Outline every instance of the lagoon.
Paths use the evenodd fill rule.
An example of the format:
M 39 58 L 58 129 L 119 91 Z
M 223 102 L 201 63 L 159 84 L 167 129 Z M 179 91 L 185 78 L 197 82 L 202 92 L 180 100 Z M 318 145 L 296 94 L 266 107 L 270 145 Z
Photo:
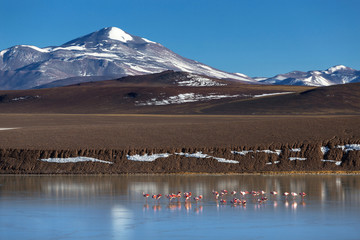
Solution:
M 145 175 L 109 176 L 0 176 L 0 239 L 122 239 L 213 239 L 224 238 L 267 239 L 360 239 L 360 175 L 326 175 L 296 174 L 294 175 Z M 234 206 L 229 202 L 233 197 L 229 194 L 223 198 L 228 201 L 224 205 L 214 198 L 212 190 L 220 191 L 224 189 L 238 191 L 242 190 L 253 191 L 265 190 L 268 200 L 258 203 L 259 196 L 246 195 L 242 200 L 247 200 L 246 206 L 238 205 Z M 164 197 L 157 201 L 143 198 L 142 192 L 153 194 L 167 194 L 178 191 L 185 192 L 191 191 L 194 196 L 202 194 L 204 198 L 196 203 L 193 199 L 187 202 L 182 198 L 179 202 L 175 199 L 170 202 Z M 306 192 L 308 196 L 287 197 L 280 195 L 284 192 Z M 280 192 L 276 197 L 268 193 L 272 191 Z

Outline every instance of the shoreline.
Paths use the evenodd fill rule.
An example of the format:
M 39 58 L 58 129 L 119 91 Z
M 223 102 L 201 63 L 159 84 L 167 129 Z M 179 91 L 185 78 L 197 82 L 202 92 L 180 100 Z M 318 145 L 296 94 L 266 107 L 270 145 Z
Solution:
M 290 171 L 282 172 L 278 171 L 274 172 L 250 172 L 238 173 L 234 172 L 214 173 L 199 172 L 195 173 L 194 172 L 172 173 L 119 173 L 111 174 L 107 173 L 101 174 L 86 174 L 81 173 L 77 174 L 72 173 L 66 174 L 61 173 L 59 174 L 34 174 L 30 173 L 26 174 L 1 173 L 0 177 L 7 176 L 16 176 L 23 177 L 21 176 L 42 177 L 47 177 L 56 176 L 65 177 L 70 176 L 68 177 L 75 176 L 104 177 L 130 176 L 197 176 L 195 175 L 202 176 L 222 176 L 226 175 L 237 176 L 235 175 L 241 176 L 245 175 L 264 176 L 269 176 L 274 175 L 278 176 L 285 175 L 283 176 L 296 175 L 337 175 L 341 176 L 342 175 L 346 176 L 351 175 L 360 175 L 360 171 L 356 170 L 354 171 Z

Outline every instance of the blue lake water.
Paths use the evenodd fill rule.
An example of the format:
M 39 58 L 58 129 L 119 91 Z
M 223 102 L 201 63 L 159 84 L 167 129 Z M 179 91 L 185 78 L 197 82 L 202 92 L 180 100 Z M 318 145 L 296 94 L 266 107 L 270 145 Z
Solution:
M 143 238 L 152 239 L 217 239 L 221 238 L 270 239 L 360 239 L 360 175 L 279 175 L 275 176 L 253 175 L 171 175 L 159 176 L 151 175 L 135 176 L 0 176 L 0 239 L 137 239 Z M 257 200 L 260 196 L 246 195 L 247 206 L 234 206 L 229 202 L 232 198 L 229 193 L 224 199 L 229 201 L 223 205 L 213 197 L 212 190 L 241 190 L 265 190 L 268 200 L 259 204 Z M 150 194 L 163 194 L 191 191 L 193 196 L 201 194 L 205 197 L 198 204 L 193 200 L 185 202 L 183 198 L 178 202 L 174 199 L 171 203 L 164 197 L 157 202 L 150 198 L 146 201 L 142 195 L 143 191 Z M 303 191 L 307 193 L 306 197 L 286 197 L 279 195 L 275 197 L 269 194 L 273 190 L 283 193 L 285 191 L 298 193 Z

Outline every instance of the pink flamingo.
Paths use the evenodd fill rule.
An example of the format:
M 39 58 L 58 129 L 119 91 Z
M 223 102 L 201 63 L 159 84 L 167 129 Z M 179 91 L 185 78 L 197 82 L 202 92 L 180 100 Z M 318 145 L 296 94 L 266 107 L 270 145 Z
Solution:
M 219 193 L 218 192 L 213 190 L 212 192 L 215 197 L 215 199 L 218 199 L 219 197 Z
M 172 193 L 173 194 L 169 194 L 165 196 L 169 199 L 170 203 L 172 199 L 176 198 L 176 195 Z
M 284 192 L 283 195 L 287 197 L 289 194 L 289 192 Z
M 156 200 L 157 202 L 162 196 L 162 194 L 157 194 L 159 195 L 152 195 L 152 198 Z
M 231 194 L 232 195 L 236 195 L 237 192 L 236 191 L 232 191 Z
M 279 194 L 278 193 L 277 191 L 271 191 L 270 194 L 275 195 Z
M 150 195 L 146 193 L 143 192 L 142 194 L 144 195 L 142 196 L 146 198 L 146 201 Z
M 295 198 L 298 194 L 294 192 L 291 192 L 291 195 Z
M 304 192 L 299 193 L 300 196 L 305 197 L 307 194 Z
M 196 197 L 194 197 L 194 199 L 196 202 L 200 201 L 203 197 L 204 196 L 200 195 Z
M 240 191 L 240 195 L 243 197 L 250 192 L 246 191 Z
M 184 196 L 185 200 L 186 201 L 191 198 L 192 193 L 190 192 L 184 192 Z

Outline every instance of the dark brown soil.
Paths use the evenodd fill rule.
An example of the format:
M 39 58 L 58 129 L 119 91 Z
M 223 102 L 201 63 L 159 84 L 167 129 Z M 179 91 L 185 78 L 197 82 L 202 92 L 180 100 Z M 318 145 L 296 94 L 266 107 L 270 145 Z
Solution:
M 19 127 L 19 129 L 0 131 L 0 173 L 69 174 L 85 173 L 89 174 L 140 173 L 179 173 L 183 172 L 208 173 L 218 173 L 231 172 L 235 173 L 252 172 L 283 171 L 351 171 L 360 170 L 360 151 L 350 151 L 346 153 L 334 146 L 350 143 L 360 143 L 360 116 L 218 116 L 110 115 L 78 115 L 2 114 L 0 117 L 1 127 Z M 213 156 L 239 161 L 239 164 L 220 163 L 213 159 L 205 159 L 187 158 L 176 155 L 150 162 L 136 162 L 128 160 L 126 155 L 150 153 L 177 152 L 193 153 L 198 150 Z M 113 162 L 115 164 L 93 163 L 71 163 L 63 164 L 42 162 L 37 159 L 52 157 L 75 157 L 78 156 L 87 156 Z M 245 156 L 231 154 L 231 150 L 267 150 L 282 149 L 281 156 L 259 152 L 250 153 Z M 320 146 L 327 146 L 332 149 L 324 157 L 320 151 Z M 320 162 L 323 158 L 342 162 L 341 167 L 329 162 Z M 289 157 L 307 158 L 307 161 L 289 161 Z M 291 152 L 290 148 L 302 148 L 300 153 Z M 277 165 L 274 161 L 280 161 Z

